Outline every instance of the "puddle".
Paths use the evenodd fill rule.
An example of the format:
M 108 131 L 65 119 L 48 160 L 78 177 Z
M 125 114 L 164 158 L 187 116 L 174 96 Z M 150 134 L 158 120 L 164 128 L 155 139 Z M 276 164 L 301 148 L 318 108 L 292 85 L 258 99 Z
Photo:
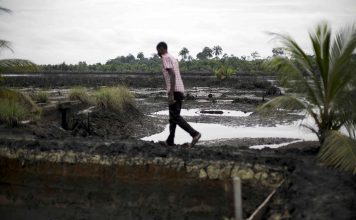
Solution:
M 97 106 L 92 106 L 88 108 L 80 111 L 76 114 L 78 115 L 83 114 L 87 114 L 92 113 L 93 109 L 97 108 L 95 107 Z
M 277 144 L 268 144 L 256 145 L 249 147 L 252 149 L 256 149 L 271 148 L 278 148 L 289 145 L 290 144 L 301 142 L 304 140 L 297 140 L 295 141 L 288 142 Z
M 248 112 L 229 110 L 223 110 L 201 109 L 182 109 L 181 112 L 181 116 L 200 116 L 204 115 L 213 116 L 222 116 L 241 117 L 246 117 L 252 114 L 254 112 Z M 160 111 L 150 114 L 153 116 L 169 115 L 169 111 L 167 110 L 162 110 L 164 111 Z M 222 111 L 222 114 L 213 114 L 201 113 L 201 111 Z
M 250 127 L 241 127 L 226 126 L 218 124 L 200 123 L 189 123 L 192 127 L 202 133 L 201 141 L 205 141 L 221 139 L 240 138 L 290 138 L 303 140 L 308 141 L 312 141 L 317 140 L 316 135 L 309 130 L 303 127 L 299 126 L 301 121 L 292 124 L 284 125 L 278 125 L 275 127 L 262 127 L 258 126 Z M 163 132 L 146 137 L 142 138 L 142 140 L 151 141 L 157 142 L 166 139 L 169 133 L 169 126 L 167 125 Z M 186 142 L 191 142 L 191 137 L 184 131 L 178 127 L 176 131 L 175 142 L 177 144 L 182 144 Z M 261 148 L 269 145 L 263 145 L 259 146 L 253 146 L 260 149 Z M 271 147 L 281 147 L 276 145 Z

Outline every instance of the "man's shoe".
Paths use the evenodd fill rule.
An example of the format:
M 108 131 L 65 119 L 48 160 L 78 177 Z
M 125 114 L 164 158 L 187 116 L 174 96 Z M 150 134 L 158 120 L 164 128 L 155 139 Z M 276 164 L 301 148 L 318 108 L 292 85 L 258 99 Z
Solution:
M 190 147 L 194 147 L 197 142 L 198 142 L 201 137 L 201 133 L 199 133 L 195 136 L 194 136 L 190 145 Z
M 167 141 L 159 141 L 158 143 L 163 146 L 170 147 L 175 146 L 175 144 L 168 144 Z

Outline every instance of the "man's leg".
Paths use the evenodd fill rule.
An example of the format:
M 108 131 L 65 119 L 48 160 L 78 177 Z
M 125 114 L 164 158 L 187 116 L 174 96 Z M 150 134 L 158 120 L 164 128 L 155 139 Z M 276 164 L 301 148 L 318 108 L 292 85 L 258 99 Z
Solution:
M 177 123 L 179 126 L 193 137 L 194 137 L 200 133 L 198 132 L 189 125 L 180 115 L 180 113 L 182 105 L 183 98 L 183 94 L 175 91 L 174 96 L 176 103 L 174 104 L 174 108 L 178 111 L 175 111 L 173 112 L 177 114 L 172 114 L 172 120 L 170 117 L 170 121 L 174 122 L 176 127 Z M 170 112 L 171 114 L 171 111 Z
M 174 145 L 174 140 L 177 123 L 176 122 L 174 119 L 175 118 L 180 114 L 181 106 L 177 101 L 173 104 L 171 105 L 169 105 L 169 127 L 170 133 L 166 141 L 168 145 Z

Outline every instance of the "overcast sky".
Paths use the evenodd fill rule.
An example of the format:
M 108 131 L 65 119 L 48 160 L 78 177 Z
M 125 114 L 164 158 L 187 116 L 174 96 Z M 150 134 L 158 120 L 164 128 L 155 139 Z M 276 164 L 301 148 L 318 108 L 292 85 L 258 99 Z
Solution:
M 141 51 L 147 56 L 151 56 L 155 51 L 155 47 L 158 42 L 163 40 L 168 43 L 170 52 L 176 56 L 182 47 L 187 47 L 193 57 L 206 46 L 220 45 L 225 53 L 238 56 L 248 55 L 253 51 L 257 51 L 264 57 L 271 55 L 271 49 L 276 45 L 265 32 L 269 31 L 291 34 L 305 49 L 309 48 L 307 33 L 319 22 L 326 19 L 334 29 L 356 22 L 356 0 L 227 0 L 0 0 L 0 6 L 11 9 L 13 14 L 0 13 L 0 38 L 11 41 L 15 53 L 1 51 L 0 58 L 20 58 L 29 59 L 39 64 L 72 63 L 83 61 L 90 63 L 105 62 L 109 59 L 130 53 L 135 55 Z

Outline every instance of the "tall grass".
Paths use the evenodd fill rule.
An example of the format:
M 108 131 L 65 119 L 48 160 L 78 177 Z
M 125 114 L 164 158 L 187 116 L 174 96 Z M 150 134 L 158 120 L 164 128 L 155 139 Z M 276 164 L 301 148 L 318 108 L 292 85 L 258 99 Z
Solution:
M 71 88 L 68 95 L 69 99 L 75 101 L 79 101 L 83 103 L 90 104 L 94 104 L 94 102 L 93 98 L 89 95 L 88 90 L 84 87 L 79 86 Z
M 116 112 L 121 112 L 126 110 L 131 106 L 134 104 L 134 95 L 130 92 L 128 88 L 124 86 L 119 86 L 115 87 L 112 87 L 102 88 L 94 92 L 94 96 L 96 105 L 100 107 L 105 109 L 109 109 Z
M 35 114 L 37 115 L 41 113 L 41 110 L 29 96 L 22 93 L 18 91 L 2 87 L 0 87 L 0 99 L 10 100 L 11 101 L 16 102 L 22 106 L 28 111 L 33 114 Z
M 49 94 L 47 92 L 43 91 L 38 91 L 31 95 L 31 98 L 35 101 L 39 103 L 48 103 L 49 99 Z
M 19 122 L 25 119 L 29 116 L 29 112 L 20 103 L 13 100 L 5 99 L 0 99 L 0 122 L 13 126 L 17 125 Z

